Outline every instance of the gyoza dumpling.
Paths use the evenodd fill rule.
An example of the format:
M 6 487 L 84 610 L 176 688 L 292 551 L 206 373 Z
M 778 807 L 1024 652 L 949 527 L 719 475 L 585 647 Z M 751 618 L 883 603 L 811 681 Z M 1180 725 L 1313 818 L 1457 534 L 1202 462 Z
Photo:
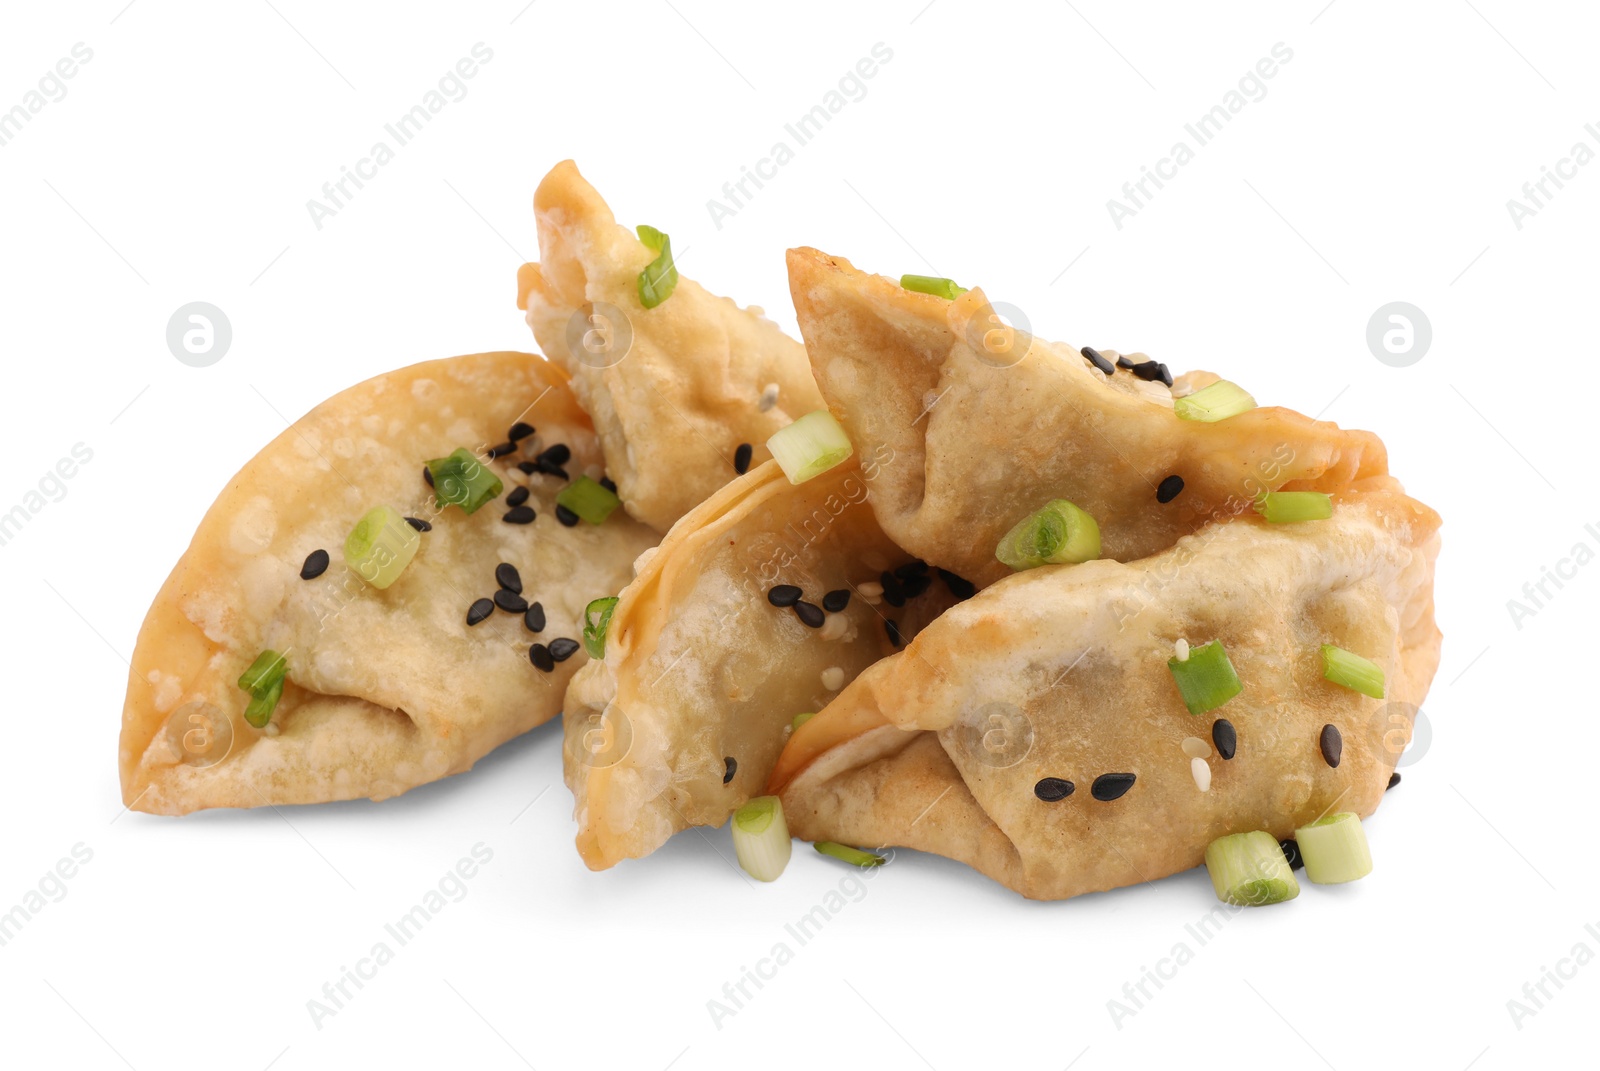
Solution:
M 739 445 L 750 444 L 755 463 L 767 458 L 766 439 L 797 416 L 823 407 L 803 347 L 754 309 L 745 309 L 681 276 L 669 296 L 651 309 L 640 303 L 639 275 L 658 255 L 617 222 L 605 202 L 569 160 L 557 165 L 541 182 L 534 197 L 541 262 L 521 267 L 518 299 L 542 351 L 571 375 L 575 392 L 597 427 L 609 472 L 629 513 L 661 532 L 735 476 Z
M 603 660 L 586 665 L 569 687 L 564 718 L 566 780 L 575 795 L 579 853 L 593 870 L 649 854 L 680 829 L 718 824 L 763 788 L 794 715 L 815 711 L 866 667 L 895 649 L 888 622 L 905 638 L 951 602 L 951 583 L 918 567 L 883 535 L 866 500 L 884 466 L 870 459 L 860 468 L 853 460 L 796 487 L 772 460 L 722 489 L 676 524 L 658 548 L 641 561 L 637 578 L 621 593 L 606 634 Z M 775 605 L 770 595 L 779 584 L 797 587 L 802 606 Z M 887 595 L 880 594 L 885 572 L 903 566 L 904 578 L 891 578 Z M 823 611 L 829 593 L 849 601 L 835 613 Z
M 487 353 L 419 364 L 366 381 L 322 403 L 269 444 L 238 473 L 212 506 L 148 612 L 132 660 L 118 757 L 126 805 L 154 813 L 389 796 L 467 768 L 495 746 L 557 715 L 568 679 L 586 656 L 569 655 L 586 602 L 621 588 L 637 555 L 655 543 L 656 534 L 619 511 L 599 525 L 558 523 L 552 503 L 566 482 L 555 475 L 523 475 L 514 466 L 544 448 L 565 445 L 572 474 L 602 475 L 600 445 L 559 369 L 531 354 Z M 423 475 L 425 462 L 468 450 L 506 490 L 468 515 L 458 504 L 441 507 Z M 379 590 L 345 563 L 346 538 L 367 512 L 383 505 L 430 526 L 418 531 L 401 519 L 378 530 L 394 557 L 370 573 L 381 581 L 406 554 L 414 555 L 391 584 Z M 268 722 L 254 728 L 244 717 L 253 699 L 237 683 L 264 651 L 284 656 L 287 676 Z M 504 579 L 522 591 L 474 625 L 474 601 L 494 596 Z M 520 600 L 542 604 L 543 631 L 531 633 Z M 473 489 L 446 474 L 437 481 L 454 498 Z M 543 669 L 529 660 L 534 642 L 544 642 Z
M 1150 559 L 1127 565 L 1108 560 L 1033 569 L 994 584 L 931 623 L 905 651 L 877 663 L 793 735 L 770 786 L 781 793 L 790 830 L 800 837 L 868 846 L 900 845 L 955 857 L 1030 898 L 1057 899 L 1157 878 L 1195 866 L 1218 836 L 1261 829 L 1281 839 L 1330 810 L 1370 814 L 1383 796 L 1396 760 L 1396 732 L 1406 736 L 1437 666 L 1440 637 L 1433 619 L 1432 577 L 1438 515 L 1383 478 L 1339 498 L 1329 520 L 1272 526 L 1251 517 L 1209 527 Z M 1198 717 L 1189 713 L 1167 665 L 1180 638 L 1195 649 L 1219 639 L 1244 687 L 1234 698 Z M 1323 679 L 1322 644 L 1335 645 L 1378 663 L 1386 676 L 1386 698 L 1371 698 Z
M 982 584 L 1006 575 L 993 552 L 1010 527 L 1054 498 L 1068 499 L 1099 522 L 1103 556 L 1128 561 L 1159 552 L 1209 521 L 1234 516 L 1266 489 L 1338 490 L 1354 480 L 1387 472 L 1384 445 L 1370 433 L 1344 430 L 1281 408 L 1256 408 L 1213 424 L 1177 418 L 1172 389 L 1121 367 L 1108 375 L 1073 348 L 1014 331 L 997 321 L 982 290 L 969 290 L 954 300 L 904 289 L 891 279 L 862 272 L 845 260 L 804 248 L 788 252 L 792 294 L 817 383 L 858 450 L 888 446 L 898 461 L 874 490 L 874 507 L 886 532 L 910 552 Z M 1216 379 L 1206 372 L 1177 379 L 1178 391 L 1198 388 Z

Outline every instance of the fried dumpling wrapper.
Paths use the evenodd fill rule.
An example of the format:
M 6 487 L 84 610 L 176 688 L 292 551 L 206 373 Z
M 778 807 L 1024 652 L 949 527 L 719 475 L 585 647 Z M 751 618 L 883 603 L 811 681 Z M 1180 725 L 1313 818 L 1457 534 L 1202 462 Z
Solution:
M 618 222 L 607 205 L 570 160 L 559 164 L 539 183 L 534 200 L 541 260 L 519 270 L 519 303 L 542 351 L 570 374 L 576 394 L 598 430 L 609 473 L 628 512 L 661 532 L 735 476 L 735 456 L 740 444 L 751 444 L 755 464 L 767 458 L 766 439 L 796 417 L 823 407 L 803 347 L 755 309 L 745 309 L 680 275 L 672 294 L 654 308 L 644 308 L 639 293 L 639 275 L 658 255 Z
M 881 532 L 867 499 L 884 466 L 871 459 L 859 467 L 856 458 L 796 487 L 772 460 L 729 484 L 681 520 L 640 564 L 637 578 L 620 594 L 605 640 L 604 661 L 590 662 L 571 683 L 564 717 L 566 782 L 574 793 L 580 855 L 593 870 L 647 855 L 680 829 L 721 824 L 748 799 L 761 793 L 795 715 L 815 711 L 866 667 L 894 650 L 885 621 L 892 620 L 907 638 L 951 601 L 950 588 L 938 578 L 900 607 L 870 601 L 881 573 L 909 561 Z M 795 609 L 771 605 L 767 593 L 778 584 L 799 586 L 804 601 L 820 607 L 827 592 L 851 591 L 848 604 L 816 628 L 803 624 Z
M 846 260 L 803 247 L 787 254 L 792 294 L 817 383 L 858 450 L 889 446 L 900 460 L 875 491 L 873 505 L 886 532 L 911 553 L 984 585 L 1007 574 L 993 552 L 1008 529 L 1053 498 L 1068 499 L 1099 522 L 1103 556 L 1125 562 L 1157 553 L 1209 521 L 1237 514 L 1266 489 L 1338 490 L 1355 480 L 1387 472 L 1386 452 L 1378 437 L 1274 407 L 1256 408 L 1213 424 L 1177 418 L 1172 390 L 1118 366 L 1109 377 L 1072 347 L 1034 337 L 1001 323 L 981 289 L 971 289 L 954 300 L 904 289 L 891 279 L 859 271 Z M 1157 488 L 1173 474 L 1183 479 L 1183 490 L 1169 502 L 1157 501 Z M 1216 379 L 1207 372 L 1177 378 L 1173 388 L 1192 391 Z
M 530 642 L 579 635 L 585 602 L 614 592 L 629 579 L 632 560 L 656 541 L 654 532 L 618 511 L 600 525 L 561 526 L 554 515 L 554 496 L 565 484 L 553 475 L 522 476 L 513 466 L 541 447 L 563 442 L 572 450 L 568 470 L 601 474 L 601 452 L 590 423 L 556 367 L 533 355 L 502 351 L 417 364 L 358 384 L 323 403 L 293 424 L 244 466 L 214 503 L 149 610 L 132 659 L 119 752 L 123 799 L 132 808 L 162 814 L 367 797 L 382 799 L 467 768 L 497 745 L 557 715 L 566 683 L 585 659 L 581 650 L 546 674 L 529 662 Z M 430 524 L 406 569 L 384 590 L 372 587 L 344 562 L 344 539 L 366 512 L 384 504 Z M 441 509 L 422 475 L 424 463 L 463 447 L 483 458 L 517 420 L 537 427 L 514 454 L 488 464 L 506 490 L 470 515 L 454 504 Z M 549 623 L 538 637 L 526 631 L 523 615 L 501 611 L 469 628 L 468 605 L 497 591 L 496 567 L 504 561 L 519 570 L 525 599 L 542 603 Z M 288 679 L 269 723 L 257 730 L 243 718 L 250 696 L 238 686 L 239 677 L 265 649 L 285 655 Z M 530 480 L 533 524 L 505 523 L 505 494 Z M 301 579 L 303 563 L 320 548 L 332 562 L 313 579 Z
M 1439 518 L 1384 477 L 1337 499 L 1333 519 L 1275 526 L 1249 517 L 1210 527 L 1152 558 L 1128 565 L 1108 560 L 1034 569 L 1003 580 L 943 614 L 902 652 L 877 663 L 792 736 L 771 779 L 795 836 L 867 846 L 899 845 L 956 858 L 1030 898 L 1057 899 L 1156 879 L 1198 865 L 1213 838 L 1262 828 L 1280 839 L 1328 812 L 1372 813 L 1383 796 L 1399 752 L 1437 666 L 1440 636 L 1433 619 L 1432 577 Z M 1243 685 L 1242 692 L 1207 714 L 1189 715 L 1167 664 L 1180 637 L 1192 647 L 1220 639 Z M 1374 699 L 1324 680 L 1320 644 L 1331 643 L 1375 661 L 1385 671 L 1386 699 Z M 1238 738 L 1234 757 L 1223 759 L 1212 739 L 1216 720 L 1229 720 Z M 1320 746 L 1323 725 L 1335 725 L 1343 741 L 1339 763 L 1331 767 Z M 1203 754 L 1210 786 L 1202 790 L 1191 764 Z M 1038 785 L 1046 777 L 1073 783 L 1063 799 L 1060 786 Z

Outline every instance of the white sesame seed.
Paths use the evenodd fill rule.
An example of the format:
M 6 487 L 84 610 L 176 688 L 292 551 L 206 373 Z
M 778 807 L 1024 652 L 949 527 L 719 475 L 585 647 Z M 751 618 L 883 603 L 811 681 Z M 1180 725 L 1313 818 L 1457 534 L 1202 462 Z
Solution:
M 774 382 L 766 385 L 761 394 L 758 405 L 761 412 L 766 412 L 770 410 L 776 405 L 780 390 L 779 384 Z
M 821 680 L 824 688 L 830 691 L 837 691 L 844 686 L 845 674 L 841 667 L 833 666 L 824 670 L 821 675 Z
M 1211 748 L 1208 742 L 1199 737 L 1189 736 L 1182 741 L 1182 749 L 1186 755 L 1192 759 L 1207 759 L 1211 753 Z
M 269 722 L 264 728 L 264 735 L 271 737 L 275 737 L 279 735 L 280 730 L 277 724 L 273 722 Z
M 1180 638 L 1175 641 L 1174 647 L 1177 660 L 1181 662 L 1187 660 L 1189 656 L 1189 645 L 1186 639 Z
M 1192 758 L 1191 763 L 1191 774 L 1199 790 L 1205 792 L 1209 790 L 1211 782 L 1211 770 L 1209 765 L 1203 758 Z
M 870 600 L 880 599 L 883 593 L 883 588 L 882 584 L 876 581 L 868 581 L 859 585 L 857 589 L 858 593 L 864 598 Z
M 823 624 L 818 631 L 819 638 L 826 641 L 832 641 L 844 639 L 852 633 L 850 618 L 846 614 L 838 613 L 827 613 Z

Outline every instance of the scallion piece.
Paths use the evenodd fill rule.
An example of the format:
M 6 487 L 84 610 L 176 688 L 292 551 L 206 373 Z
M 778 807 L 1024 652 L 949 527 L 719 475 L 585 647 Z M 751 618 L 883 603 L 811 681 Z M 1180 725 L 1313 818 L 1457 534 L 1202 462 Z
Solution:
M 604 658 L 607 635 L 612 616 L 619 599 L 614 596 L 592 600 L 586 607 L 584 615 L 583 636 L 585 649 L 592 658 L 599 660 Z
M 796 731 L 805 723 L 815 716 L 815 712 L 804 712 L 794 716 L 791 723 L 791 731 Z
M 732 837 L 737 858 L 742 868 L 758 881 L 771 882 L 781 875 L 791 857 L 792 843 L 781 802 L 777 796 L 760 796 L 752 799 L 736 811 L 732 820 Z
M 1332 517 L 1332 503 L 1330 494 L 1311 491 L 1268 491 L 1259 496 L 1254 504 L 1254 508 L 1267 522 L 1277 524 L 1326 519 Z
M 1056 499 L 1018 523 L 1001 540 L 996 550 L 998 560 L 1015 570 L 1026 570 L 1050 563 L 1081 563 L 1099 557 L 1101 546 L 1099 528 L 1093 517 L 1073 503 L 1063 499 Z
M 426 465 L 433 478 L 437 507 L 442 509 L 448 505 L 456 505 L 469 515 L 501 493 L 504 485 L 493 472 L 469 450 L 458 448 L 447 457 L 427 461 Z
M 906 274 L 901 277 L 900 284 L 902 288 L 910 291 L 937 296 L 949 300 L 953 300 L 968 291 L 948 278 Z
M 1242 906 L 1259 906 L 1287 901 L 1298 896 L 1299 886 L 1278 841 L 1264 830 L 1218 837 L 1206 849 L 1205 862 L 1218 898 L 1227 903 Z
M 245 712 L 245 718 L 252 727 L 261 728 L 267 724 L 282 694 L 287 668 L 286 658 L 277 652 L 263 649 L 238 680 L 238 686 L 250 694 L 251 698 Z
M 1297 830 L 1295 836 L 1309 881 L 1320 884 L 1338 884 L 1360 879 L 1372 871 L 1372 861 L 1367 840 L 1359 817 L 1350 811 L 1327 816 Z
M 557 494 L 556 502 L 589 523 L 597 525 L 603 523 L 620 504 L 620 500 L 616 494 L 587 476 L 581 476 Z
M 654 308 L 670 297 L 678 281 L 678 277 L 671 251 L 670 238 L 667 234 L 647 225 L 641 225 L 636 228 L 640 241 L 659 255 L 638 275 L 638 291 L 641 303 L 646 308 Z
M 1204 422 L 1216 422 L 1257 407 L 1256 402 L 1244 389 L 1228 380 L 1219 380 L 1187 396 L 1174 401 L 1176 415 L 1182 419 Z
M 348 535 L 343 548 L 346 562 L 361 577 L 376 588 L 385 589 L 397 579 L 411 561 L 420 546 L 420 535 L 406 520 L 404 516 L 390 506 L 384 505 L 372 509 L 360 519 Z
M 1214 641 L 1199 647 L 1191 647 L 1187 659 L 1170 658 L 1167 664 L 1188 710 L 1193 715 L 1204 714 L 1223 705 L 1242 691 L 1242 684 L 1221 642 Z
M 813 846 L 820 853 L 861 868 L 868 868 L 882 865 L 885 861 L 884 857 L 835 842 L 826 841 L 817 843 Z
M 1382 699 L 1385 695 L 1385 676 L 1382 668 L 1370 660 L 1331 644 L 1323 644 L 1321 648 L 1324 678 L 1336 684 L 1376 699 Z
M 768 439 L 767 446 L 792 484 L 798 485 L 834 467 L 849 458 L 853 452 L 853 446 L 844 430 L 827 410 L 816 410 L 803 416 L 781 429 Z

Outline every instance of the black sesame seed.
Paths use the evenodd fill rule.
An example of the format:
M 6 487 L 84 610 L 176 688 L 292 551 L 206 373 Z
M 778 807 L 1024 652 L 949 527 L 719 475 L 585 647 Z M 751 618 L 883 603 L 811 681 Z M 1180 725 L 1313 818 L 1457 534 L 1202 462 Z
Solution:
M 1237 735 L 1234 726 L 1226 719 L 1218 719 L 1213 723 L 1212 734 L 1213 742 L 1220 756 L 1225 760 L 1232 759 L 1236 753 L 1237 745 Z
M 557 662 L 561 662 L 571 657 L 579 648 L 579 643 L 573 639 L 562 637 L 550 641 L 548 649 L 552 658 Z
M 545 474 L 555 476 L 564 480 L 569 480 L 570 478 L 566 470 L 559 465 L 549 461 L 539 460 L 535 466 L 535 471 Z
M 906 593 L 904 587 L 892 572 L 885 571 L 880 574 L 880 583 L 883 588 L 883 599 L 894 607 L 904 607 L 906 599 Z
M 1116 362 L 1117 367 L 1124 369 L 1131 369 L 1135 367 L 1136 363 L 1126 356 L 1119 355 Z
M 723 784 L 729 784 L 734 777 L 737 771 L 737 762 L 735 758 L 729 756 L 724 759 L 725 770 L 724 768 Z
M 538 465 L 532 461 L 523 461 L 518 463 L 516 467 L 525 474 L 531 475 L 541 470 Z
M 601 485 L 614 494 L 617 493 L 617 484 L 607 476 L 602 476 L 598 481 Z
M 578 523 L 580 519 L 578 515 L 564 505 L 558 503 L 556 506 L 555 514 L 559 523 L 566 527 L 575 527 Z
M 1156 495 L 1158 502 L 1163 504 L 1168 503 L 1177 497 L 1184 488 L 1184 482 L 1181 476 L 1174 474 L 1168 476 L 1161 481 L 1157 488 Z
M 557 443 L 547 448 L 537 456 L 537 460 L 553 466 L 562 466 L 571 459 L 571 450 L 567 444 Z
M 548 673 L 553 671 L 555 667 L 555 661 L 549 649 L 542 643 L 536 642 L 529 647 L 529 662 L 542 671 Z
M 800 588 L 794 585 L 780 584 L 770 589 L 767 596 L 769 603 L 774 606 L 782 608 L 795 605 L 801 599 L 802 593 Z
M 304 580 L 312 579 L 321 575 L 325 572 L 329 565 L 330 560 L 328 552 L 324 549 L 317 549 L 310 553 L 305 560 L 299 575 Z
M 1086 346 L 1081 348 L 1080 353 L 1092 363 L 1098 370 L 1107 375 L 1113 375 L 1116 366 L 1097 351 L 1091 347 Z
M 1280 841 L 1280 847 L 1291 870 L 1300 869 L 1304 867 L 1304 861 L 1297 843 L 1293 838 Z
M 850 589 L 836 589 L 825 594 L 822 600 L 822 608 L 831 613 L 837 613 L 843 611 L 848 605 L 852 594 Z
M 517 486 L 506 496 L 506 502 L 508 506 L 514 507 L 522 505 L 526 502 L 529 497 L 529 488 L 524 486 Z
M 907 599 L 918 598 L 929 589 L 933 581 L 931 576 L 924 575 L 907 578 L 903 584 L 904 593 Z
M 508 439 L 515 443 L 536 433 L 535 427 L 524 422 L 518 421 L 512 425 L 508 432 Z
M 537 633 L 542 632 L 546 625 L 546 615 L 541 603 L 536 601 L 530 604 L 524 615 L 525 626 L 530 632 Z
M 802 623 L 811 628 L 820 628 L 825 620 L 825 614 L 819 606 L 805 601 L 797 601 L 793 607 L 795 613 Z
M 896 577 L 903 580 L 907 580 L 926 575 L 929 571 L 926 563 L 920 560 L 915 560 L 896 567 L 893 571 Z
M 1124 795 L 1135 783 L 1136 775 L 1131 773 L 1106 773 L 1096 778 L 1091 787 L 1091 793 L 1094 798 L 1101 801 L 1113 801 Z
M 1386 791 L 1393 788 L 1401 782 L 1402 778 L 1400 772 L 1393 772 L 1386 787 Z
M 525 598 L 517 592 L 502 588 L 495 593 L 493 597 L 494 604 L 506 612 L 522 614 L 528 609 L 528 604 Z
M 406 522 L 418 532 L 428 532 L 432 530 L 432 525 L 428 521 L 414 517 L 405 517 Z
M 480 598 L 472 603 L 467 612 L 466 619 L 467 626 L 474 626 L 491 616 L 494 608 L 494 602 L 488 598 Z
M 429 487 L 434 487 L 434 479 L 430 468 L 425 464 L 422 470 L 422 474 L 425 481 Z
M 526 505 L 520 505 L 508 510 L 503 517 L 504 522 L 515 524 L 530 524 L 536 519 L 536 513 L 534 509 Z
M 1037 798 L 1046 802 L 1055 802 L 1065 798 L 1073 793 L 1075 786 L 1070 780 L 1052 777 L 1047 777 L 1038 781 L 1034 787 L 1034 791 Z
M 1146 381 L 1159 381 L 1171 388 L 1173 381 L 1170 372 L 1163 363 L 1151 360 L 1137 364 L 1131 365 L 1130 369 L 1135 376 Z
M 747 472 L 753 457 L 753 446 L 749 443 L 740 443 L 736 449 L 734 459 L 734 466 L 738 474 L 742 475 Z
M 506 442 L 490 447 L 486 454 L 490 460 L 494 460 L 515 452 L 518 448 L 514 442 Z
M 1319 738 L 1319 745 L 1323 756 L 1328 765 L 1333 768 L 1337 768 L 1340 762 L 1342 751 L 1342 737 L 1337 727 L 1331 724 L 1325 724 L 1322 729 Z
M 524 590 L 519 571 L 511 564 L 503 562 L 497 565 L 495 572 L 495 577 L 500 588 L 516 593 L 520 593 Z
M 959 601 L 972 597 L 976 592 L 976 586 L 971 582 L 955 574 L 941 568 L 936 570 L 950 591 Z
M 905 642 L 900 631 L 898 623 L 891 619 L 885 619 L 885 627 L 886 633 L 892 645 L 897 649 L 903 647 Z

